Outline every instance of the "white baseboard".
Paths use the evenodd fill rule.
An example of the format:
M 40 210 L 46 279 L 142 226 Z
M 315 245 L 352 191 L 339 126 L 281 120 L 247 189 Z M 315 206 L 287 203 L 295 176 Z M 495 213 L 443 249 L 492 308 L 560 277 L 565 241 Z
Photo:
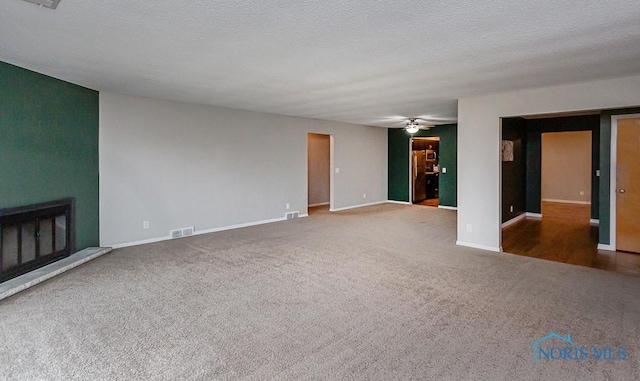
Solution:
M 540 213 L 526 212 L 525 215 L 526 217 L 537 218 L 542 218 L 542 214 Z
M 591 205 L 591 202 L 589 201 L 581 201 L 571 200 L 551 199 L 542 199 L 542 201 L 560 203 L 578 204 L 587 205 Z
M 397 204 L 408 205 L 412 205 L 412 203 L 403 201 L 388 200 L 385 202 L 390 203 Z
M 598 244 L 597 249 L 599 250 L 612 251 L 616 251 L 616 248 L 609 244 Z
M 328 205 L 331 203 L 329 202 L 325 202 L 323 203 L 309 204 L 308 207 L 314 207 Z
M 136 241 L 109 245 L 114 249 L 116 249 L 128 247 L 141 245 L 159 242 L 167 240 L 169 240 L 172 238 L 169 236 L 162 236 L 164 237 L 159 237 L 148 239 Z
M 593 225 L 599 225 L 599 219 L 590 219 L 590 224 Z
M 503 250 L 499 247 L 495 247 L 483 245 L 456 240 L 456 245 L 468 247 L 485 250 L 496 252 L 500 252 Z
M 523 213 L 501 224 L 501 228 L 505 228 L 518 222 L 526 218 L 526 213 Z
M 194 231 L 193 236 L 204 234 L 247 227 L 271 223 L 283 221 L 287 219 L 284 217 L 257 221 L 247 223 L 231 225 L 209 229 L 201 230 Z M 173 239 L 168 235 L 149 239 L 131 242 L 116 244 L 110 246 L 115 249 L 152 243 L 164 241 Z M 308 217 L 308 214 L 300 214 L 299 217 L 300 218 Z
M 457 212 L 457 207 L 442 205 L 438 205 L 438 208 L 443 209 L 452 210 L 456 210 Z
M 333 212 L 340 211 L 358 208 L 369 206 L 377 205 L 385 203 L 387 203 L 386 199 L 385 201 L 381 201 L 370 203 L 357 205 L 339 208 L 329 209 Z

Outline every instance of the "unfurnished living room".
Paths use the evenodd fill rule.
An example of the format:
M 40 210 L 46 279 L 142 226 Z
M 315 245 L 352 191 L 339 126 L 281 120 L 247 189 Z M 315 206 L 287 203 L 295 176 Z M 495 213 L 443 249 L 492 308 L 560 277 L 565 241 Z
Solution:
M 640 374 L 640 8 L 636 1 L 483 1 L 461 2 L 379 1 L 192 1 L 2 0 L 0 8 L 0 380 L 639 380 Z

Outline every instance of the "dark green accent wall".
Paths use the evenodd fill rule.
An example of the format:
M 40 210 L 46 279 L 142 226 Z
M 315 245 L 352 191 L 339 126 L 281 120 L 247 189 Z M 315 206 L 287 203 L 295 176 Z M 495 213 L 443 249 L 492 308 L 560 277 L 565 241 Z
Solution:
M 439 205 L 457 207 L 457 124 L 450 124 L 437 126 L 427 131 L 422 130 L 415 134 L 414 137 L 440 137 L 439 168 L 447 168 L 447 174 L 440 173 L 439 180 Z M 388 129 L 388 200 L 409 202 L 409 140 L 411 136 L 403 129 Z
M 600 115 L 600 157 L 599 166 L 601 173 L 599 187 L 600 200 L 599 209 L 599 243 L 604 244 L 610 244 L 610 183 L 611 147 L 611 116 L 616 115 L 633 114 L 640 113 L 640 108 L 625 108 L 627 109 L 609 110 L 603 111 Z
M 409 173 L 409 135 L 402 129 L 388 129 L 388 199 L 391 200 L 409 202 Z
M 98 92 L 5 63 L 0 61 L 0 208 L 12 207 L 71 197 L 76 199 L 76 250 L 99 245 L 98 153 L 99 101 Z
M 526 148 L 527 124 L 525 119 L 519 118 L 502 118 L 502 140 L 513 141 L 513 147 L 514 161 L 501 161 L 502 173 L 502 221 L 503 223 L 526 212 L 526 182 L 527 172 L 526 161 L 527 157 L 526 152 Z M 513 205 L 513 211 L 510 210 Z
M 526 144 L 527 165 L 526 194 L 526 211 L 537 213 L 541 213 L 541 145 L 542 133 L 553 132 L 578 131 L 592 131 L 592 143 L 591 218 L 598 219 L 600 198 L 599 195 L 599 177 L 596 176 L 596 171 L 599 167 L 600 157 L 600 115 L 588 115 L 586 116 L 577 116 L 526 120 L 527 133 Z

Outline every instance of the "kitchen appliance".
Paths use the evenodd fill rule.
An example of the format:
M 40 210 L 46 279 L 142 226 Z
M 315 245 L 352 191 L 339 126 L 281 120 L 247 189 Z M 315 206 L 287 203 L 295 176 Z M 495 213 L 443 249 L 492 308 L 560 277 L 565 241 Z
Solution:
M 427 154 L 426 150 L 417 150 L 413 152 L 412 170 L 413 178 L 413 202 L 419 202 L 425 200 L 427 197 L 426 185 L 427 159 Z

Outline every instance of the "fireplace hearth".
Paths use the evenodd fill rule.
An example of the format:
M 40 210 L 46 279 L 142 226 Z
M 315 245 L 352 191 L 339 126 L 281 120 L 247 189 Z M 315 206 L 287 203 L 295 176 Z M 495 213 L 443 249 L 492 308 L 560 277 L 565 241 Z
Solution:
M 51 263 L 68 256 L 74 252 L 75 202 L 72 198 L 5 209 L 0 209 L 0 283 Z

